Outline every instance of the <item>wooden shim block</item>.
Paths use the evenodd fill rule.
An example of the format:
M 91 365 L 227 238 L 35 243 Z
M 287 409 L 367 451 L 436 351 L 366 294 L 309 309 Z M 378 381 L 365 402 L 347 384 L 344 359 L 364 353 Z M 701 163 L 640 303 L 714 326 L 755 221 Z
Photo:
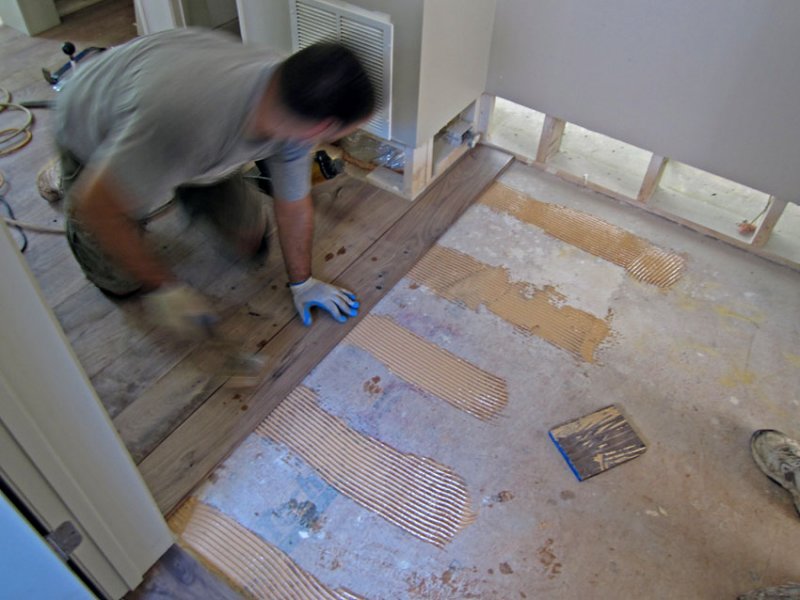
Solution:
M 536 162 L 544 164 L 555 154 L 559 151 L 566 124 L 566 121 L 552 116 L 548 114 L 545 119 L 536 156 Z
M 304 327 L 294 318 L 262 350 L 269 358 L 268 375 L 260 387 L 245 394 L 223 387 L 214 394 L 138 465 L 162 512 L 168 513 L 273 410 L 355 325 L 356 319 L 341 325 L 329 319 L 317 319 L 311 328 Z M 479 146 L 468 154 L 411 206 L 410 210 L 348 268 L 337 281 L 357 291 L 361 302 L 361 315 L 366 314 L 513 160 L 509 154 Z
M 403 182 L 403 194 L 409 199 L 414 199 L 422 192 L 431 180 L 433 176 L 433 138 L 416 148 L 407 148 L 405 151 L 405 172 Z
M 653 154 L 643 180 L 637 199 L 640 202 L 645 203 L 650 199 L 657 188 L 667 165 L 668 159 L 658 155 Z
M 644 453 L 646 449 L 645 445 L 616 406 L 612 405 L 550 429 L 549 435 L 579 481 L 584 480 L 635 458 Z
M 751 241 L 751 246 L 761 248 L 766 244 L 775 226 L 785 210 L 788 202 L 770 195 L 768 208 Z
M 496 102 L 496 96 L 491 94 L 482 94 L 477 103 L 476 129 L 483 137 L 490 133 L 489 130 L 489 126 Z

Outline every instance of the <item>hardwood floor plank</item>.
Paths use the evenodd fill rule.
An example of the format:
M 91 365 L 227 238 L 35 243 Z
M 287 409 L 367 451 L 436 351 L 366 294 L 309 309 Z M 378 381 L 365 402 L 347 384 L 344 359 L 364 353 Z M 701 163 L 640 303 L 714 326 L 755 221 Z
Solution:
M 176 544 L 171 547 L 164 555 L 148 572 L 139 587 L 125 596 L 125 600 L 154 600 L 161 599 L 202 600 L 241 600 L 244 596 L 234 590 L 225 579 L 214 574 L 188 552 Z
M 292 319 L 261 351 L 270 358 L 267 376 L 259 387 L 246 393 L 222 386 L 138 465 L 162 512 L 168 513 L 245 437 L 268 415 L 271 411 L 355 325 L 354 319 L 340 325 L 329 319 L 318 319 L 310 329 L 302 326 L 297 319 Z M 484 147 L 478 147 L 470 152 L 412 205 L 411 209 L 340 275 L 336 282 L 358 291 L 364 316 L 394 284 L 402 278 L 413 265 L 480 194 L 512 162 L 510 155 Z
M 140 461 L 189 415 L 226 381 L 217 375 L 214 366 L 220 360 L 209 343 L 196 344 L 177 360 L 165 364 L 162 355 L 147 356 L 147 352 L 139 352 L 138 347 L 143 345 L 148 349 L 160 345 L 153 336 L 164 335 L 154 331 L 93 380 L 102 398 L 106 388 L 103 380 L 111 375 L 109 388 L 117 395 L 112 404 L 126 407 L 113 421 L 135 461 Z M 313 261 L 314 273 L 322 279 L 333 280 L 410 208 L 408 201 L 379 191 L 372 186 L 346 178 L 340 183 L 316 190 L 316 230 Z M 217 330 L 225 339 L 236 340 L 244 352 L 258 353 L 294 316 L 295 312 L 286 283 L 286 274 L 278 247 L 269 256 L 267 267 L 251 276 L 239 274 L 223 282 L 215 281 L 197 288 L 215 299 L 215 306 L 222 318 Z M 342 185 L 342 192 L 335 199 L 337 187 Z M 131 377 L 130 369 L 135 369 L 136 377 Z M 119 386 L 126 379 L 128 384 Z

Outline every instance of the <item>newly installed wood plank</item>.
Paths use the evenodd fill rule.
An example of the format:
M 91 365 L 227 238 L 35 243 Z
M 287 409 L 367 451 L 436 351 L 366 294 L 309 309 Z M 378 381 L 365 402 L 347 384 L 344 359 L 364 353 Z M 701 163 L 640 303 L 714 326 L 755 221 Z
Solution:
M 258 388 L 247 393 L 222 387 L 148 456 L 138 467 L 162 511 L 166 514 L 263 420 L 271 411 L 352 328 L 356 319 L 340 325 L 329 319 L 318 319 L 311 328 L 305 328 L 294 318 L 262 350 L 269 358 L 269 368 L 264 380 Z M 512 158 L 503 152 L 479 146 L 468 154 L 413 204 L 411 209 L 338 278 L 336 282 L 357 291 L 362 305 L 361 315 L 366 314 L 510 163 Z
M 113 366 L 110 391 L 117 390 L 114 404 L 119 405 L 119 394 L 129 395 L 128 407 L 113 421 L 135 461 L 139 462 L 194 410 L 225 382 L 226 378 L 215 374 L 215 365 L 219 365 L 220 357 L 209 344 L 198 344 L 172 364 L 150 359 L 134 347 L 130 358 L 125 356 Z M 326 187 L 328 192 L 315 191 L 317 226 L 312 263 L 315 275 L 323 280 L 333 280 L 411 207 L 407 201 L 388 194 L 379 194 L 375 187 L 345 178 L 341 193 L 337 194 L 333 186 Z M 226 298 L 227 307 L 214 303 L 222 319 L 216 331 L 226 339 L 235 341 L 243 351 L 255 353 L 265 346 L 278 331 L 294 318 L 295 311 L 286 283 L 286 275 L 278 247 L 269 257 L 265 271 L 231 280 L 237 287 L 248 289 L 247 295 L 239 295 L 235 304 Z M 233 293 L 226 284 L 222 289 L 213 281 L 211 286 L 198 288 L 215 299 Z M 165 340 L 156 342 L 152 336 L 141 342 L 147 351 L 154 346 L 165 347 Z M 103 379 L 109 373 L 102 373 L 93 381 L 101 394 L 105 390 Z M 117 367 L 128 365 L 136 369 L 136 376 Z M 119 381 L 129 381 L 128 386 L 119 386 Z

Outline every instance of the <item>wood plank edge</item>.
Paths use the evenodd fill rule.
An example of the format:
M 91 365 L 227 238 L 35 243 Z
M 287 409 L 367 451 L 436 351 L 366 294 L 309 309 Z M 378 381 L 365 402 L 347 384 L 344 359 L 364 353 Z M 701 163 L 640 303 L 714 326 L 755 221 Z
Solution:
M 201 405 L 168 436 L 146 457 L 139 464 L 140 473 L 150 486 L 159 507 L 164 515 L 168 515 L 177 508 L 186 496 L 207 477 L 209 473 L 228 457 L 240 444 L 271 412 L 286 394 L 268 401 L 255 404 L 250 411 L 243 416 L 247 425 L 240 428 L 241 432 L 220 444 L 214 445 L 209 454 L 214 458 L 180 485 L 180 489 L 166 497 L 152 489 L 161 472 L 157 465 L 164 452 L 173 459 L 178 460 L 170 446 L 184 430 L 192 427 L 192 422 L 201 419 L 209 404 L 211 398 Z M 364 305 L 366 309 L 362 314 L 366 314 L 396 284 L 438 239 L 480 196 L 513 162 L 513 156 L 506 152 L 486 147 L 486 151 L 497 152 L 506 158 L 480 188 L 476 188 L 469 201 L 454 214 L 451 223 L 421 247 L 416 255 L 407 257 L 408 265 L 394 282 L 386 282 L 386 287 L 375 300 Z M 400 228 L 401 221 L 413 218 L 413 213 L 425 210 L 422 200 L 429 195 L 434 196 L 439 188 L 445 186 L 449 178 L 445 175 L 428 191 L 391 227 L 350 265 L 345 271 L 362 268 L 360 263 L 368 264 L 375 248 L 391 237 L 391 232 Z M 326 336 L 323 340 L 325 348 L 313 365 L 289 384 L 287 393 L 302 381 L 307 375 L 349 332 L 356 325 L 355 320 L 344 324 L 336 324 L 336 336 Z M 182 455 L 195 457 L 196 448 L 181 448 Z M 308 342 L 311 338 L 305 330 L 301 341 Z M 291 335 L 285 330 L 290 326 L 291 320 L 281 331 L 286 335 Z M 266 355 L 270 355 L 269 344 L 262 349 Z M 263 385 L 275 379 L 274 375 L 266 380 Z M 203 460 L 196 460 L 191 466 L 199 465 Z M 285 368 L 275 375 L 284 376 Z M 150 464 L 154 465 L 152 474 Z M 473 152 L 482 152 L 474 148 Z M 278 339 L 278 334 L 271 339 Z

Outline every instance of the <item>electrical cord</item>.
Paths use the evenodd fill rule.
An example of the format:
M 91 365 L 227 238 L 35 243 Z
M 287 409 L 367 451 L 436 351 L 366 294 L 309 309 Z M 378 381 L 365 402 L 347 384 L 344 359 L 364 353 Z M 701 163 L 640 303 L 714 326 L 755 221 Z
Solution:
M 0 205 L 5 213 L 3 217 L 4 222 L 16 230 L 22 239 L 21 250 L 23 253 L 28 246 L 28 239 L 25 233 L 25 230 L 41 233 L 65 235 L 65 230 L 62 228 L 56 228 L 27 223 L 17 220 L 12 207 L 1 193 L 0 196 Z M 0 190 L 4 187 L 6 180 L 2 172 L 0 172 Z
M 4 220 L 16 229 L 22 241 L 20 245 L 20 252 L 24 253 L 28 246 L 28 239 L 22 227 L 18 225 L 12 208 L 2 195 L 0 195 L 0 204 L 7 216 L 4 217 Z
M 22 138 L 7 146 L 0 148 L 0 156 L 4 156 L 12 153 L 26 146 L 32 139 L 32 133 L 30 129 L 33 122 L 33 116 L 30 109 L 20 104 L 11 102 L 11 94 L 7 89 L 0 88 L 0 93 L 2 96 L 2 101 L 0 101 L 0 113 L 8 109 L 23 112 L 25 119 L 23 125 L 0 130 L 0 146 L 9 143 L 16 138 Z

